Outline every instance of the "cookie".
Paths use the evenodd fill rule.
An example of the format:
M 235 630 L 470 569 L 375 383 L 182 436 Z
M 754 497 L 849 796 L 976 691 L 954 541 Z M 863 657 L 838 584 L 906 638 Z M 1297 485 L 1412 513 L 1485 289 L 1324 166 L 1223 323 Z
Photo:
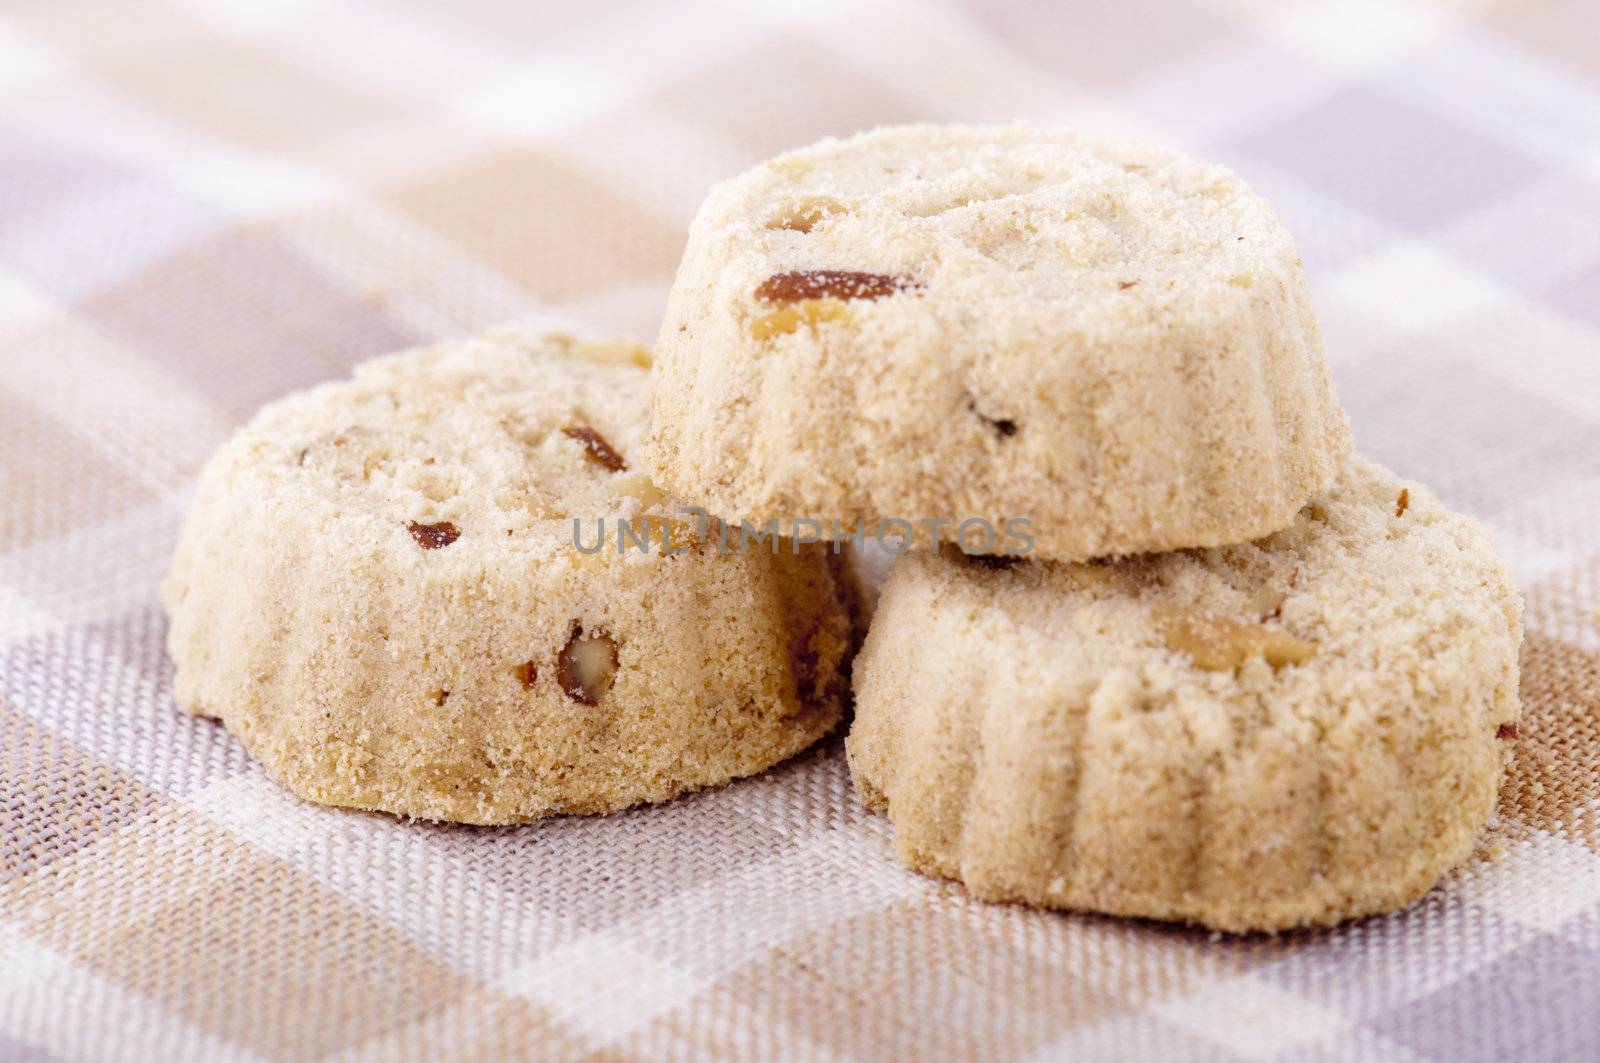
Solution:
M 1480 526 L 1443 508 L 1427 490 L 1354 458 L 1331 492 L 1302 510 L 1290 527 L 1251 544 L 1086 564 L 1003 562 L 953 553 L 907 555 L 895 563 L 856 669 L 856 716 L 846 747 L 860 794 L 894 821 L 897 851 L 914 870 L 961 880 L 978 897 L 1199 924 L 1235 932 L 1322 925 L 1407 905 L 1473 852 L 1475 834 L 1490 817 L 1519 716 L 1518 678 L 1521 602 Z
M 555 813 L 607 812 L 751 774 L 804 749 L 836 724 L 848 686 L 842 672 L 852 633 L 825 545 L 741 554 L 711 549 L 636 466 L 645 422 L 648 356 L 638 346 L 499 333 L 378 359 L 356 369 L 352 377 L 268 405 L 214 456 L 202 475 L 165 588 L 179 705 L 225 722 L 272 774 L 304 799 L 438 820 L 506 824 Z
M 1155 148 L 1018 125 L 1000 128 L 918 126 L 882 129 L 789 152 L 715 188 L 694 221 L 657 346 L 648 461 L 661 484 L 727 518 L 819 519 L 831 539 L 891 517 L 908 522 L 924 545 L 974 519 L 962 544 L 970 552 L 1027 552 L 1064 560 L 1248 541 L 1287 525 L 1310 498 L 1328 487 L 1349 447 L 1347 421 L 1335 398 L 1294 243 L 1266 203 L 1228 171 Z M 1007 535 L 1007 520 L 1029 521 L 1025 534 Z

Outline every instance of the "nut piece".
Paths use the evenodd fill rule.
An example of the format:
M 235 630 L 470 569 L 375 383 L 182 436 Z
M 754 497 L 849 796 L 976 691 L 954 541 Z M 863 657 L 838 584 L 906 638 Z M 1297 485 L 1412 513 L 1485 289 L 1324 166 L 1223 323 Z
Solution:
M 848 308 L 842 301 L 832 298 L 808 299 L 782 307 L 754 320 L 751 326 L 752 337 L 762 340 L 795 332 L 802 324 L 813 327 L 823 322 L 848 319 L 849 313 Z
M 1155 614 L 1168 649 L 1187 655 L 1197 667 L 1210 671 L 1235 671 L 1251 657 L 1261 656 L 1275 669 L 1309 660 L 1318 651 L 1315 644 L 1281 631 L 1270 629 L 1257 624 L 1244 623 L 1205 610 L 1165 605 L 1156 607 Z
M 781 308 L 755 319 L 751 324 L 752 337 L 761 340 L 795 332 L 802 324 L 813 327 L 823 322 L 848 318 L 847 300 L 873 301 L 918 285 L 904 278 L 865 272 L 826 270 L 804 270 L 774 274 L 757 287 L 754 294 L 759 301 L 784 304 Z
M 456 525 L 447 521 L 427 524 L 411 521 L 407 526 L 409 532 L 421 548 L 428 550 L 439 549 L 450 545 L 459 538 L 460 532 Z
M 1397 500 L 1396 513 L 1396 517 L 1402 517 L 1408 509 L 1410 500 L 1408 488 L 1402 488 Z
M 648 369 L 652 363 L 652 356 L 644 346 L 633 340 L 614 340 L 610 341 L 578 341 L 570 348 L 573 356 L 601 364 L 616 365 L 631 365 Z
M 616 643 L 608 636 L 601 634 L 584 637 L 582 626 L 575 626 L 572 635 L 558 657 L 557 680 L 564 693 L 578 703 L 592 706 L 597 704 L 611 686 L 617 666 Z
M 767 221 L 766 228 L 789 230 L 805 233 L 811 232 L 814 226 L 828 216 L 846 210 L 845 206 L 835 199 L 825 196 L 805 196 L 790 202 Z
M 867 272 L 828 270 L 803 270 L 774 274 L 756 288 L 755 298 L 762 301 L 786 303 L 825 298 L 844 300 L 875 300 L 891 296 L 917 285 L 904 278 Z
M 514 676 L 525 689 L 532 689 L 536 683 L 538 673 L 536 663 L 531 660 L 515 666 L 512 670 Z
M 594 428 L 585 425 L 563 427 L 562 433 L 577 441 L 584 446 L 588 456 L 612 472 L 624 471 L 628 467 L 625 460 Z
M 798 178 L 808 174 L 812 167 L 810 163 L 801 158 L 796 158 L 792 156 L 786 156 L 767 162 L 767 167 L 774 172 L 790 178 Z
M 611 481 L 613 489 L 620 495 L 635 499 L 641 507 L 647 509 L 657 505 L 666 497 L 661 489 L 643 473 L 629 473 L 624 476 L 620 476 Z
M 1247 604 L 1248 609 L 1263 619 L 1274 617 L 1279 614 L 1288 595 L 1288 589 L 1269 583 L 1262 583 L 1251 595 Z
M 1514 722 L 1501 724 L 1497 727 L 1496 738 L 1504 740 L 1515 740 L 1519 734 L 1518 724 Z

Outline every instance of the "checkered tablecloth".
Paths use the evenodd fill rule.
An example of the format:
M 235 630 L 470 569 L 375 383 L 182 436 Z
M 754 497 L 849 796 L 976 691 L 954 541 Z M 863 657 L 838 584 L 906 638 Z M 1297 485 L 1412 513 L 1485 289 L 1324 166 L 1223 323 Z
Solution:
M 727 5 L 17 0 L 0 8 L 0 1059 L 533 1058 L 928 1059 L 1016 1058 L 1600 1059 L 1600 113 L 1600 8 L 1585 4 L 998 4 L 984 10 L 925 0 Z M 516 319 L 651 338 L 690 218 L 709 183 L 786 147 L 888 121 L 1024 119 L 1146 134 L 1234 167 L 1274 201 L 1299 238 L 1359 447 L 1491 526 L 1527 593 L 1526 718 L 1499 817 L 1479 856 L 1410 910 L 1331 931 L 1241 940 L 1149 924 L 984 905 L 900 868 L 887 824 L 854 799 L 837 742 L 753 780 L 649 810 L 496 831 L 426 825 L 299 804 L 267 779 L 220 726 L 174 709 L 156 590 L 191 483 L 210 450 L 259 403 L 384 351 Z

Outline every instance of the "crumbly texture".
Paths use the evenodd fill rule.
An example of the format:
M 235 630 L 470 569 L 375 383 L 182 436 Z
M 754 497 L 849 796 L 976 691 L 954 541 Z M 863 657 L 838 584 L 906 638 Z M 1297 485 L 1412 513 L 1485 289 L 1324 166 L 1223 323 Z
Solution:
M 737 555 L 696 542 L 693 526 L 669 519 L 678 509 L 635 466 L 645 419 L 648 356 L 636 345 L 587 343 L 512 333 L 489 335 L 366 362 L 350 379 L 288 397 L 265 408 L 212 458 L 202 477 L 165 588 L 179 705 L 223 720 L 277 779 L 308 800 L 440 820 L 506 824 L 554 813 L 612 811 L 756 772 L 810 745 L 839 720 L 851 630 L 825 545 Z M 616 552 L 618 517 L 655 530 L 650 552 Z M 590 555 L 574 549 L 572 520 L 580 517 L 584 545 L 594 547 L 598 517 L 607 520 L 606 549 Z M 669 527 L 675 553 L 659 549 Z
M 954 553 L 907 555 L 895 564 L 856 669 L 856 717 L 846 745 L 858 790 L 894 821 L 898 852 L 917 871 L 958 879 L 979 897 L 1187 922 L 1235 932 L 1327 924 L 1407 905 L 1471 853 L 1476 832 L 1490 818 L 1517 721 L 1521 601 L 1481 527 L 1444 509 L 1424 488 L 1355 459 L 1330 494 L 1307 506 L 1290 527 L 1252 544 L 1083 565 L 1021 562 L 997 569 Z
M 880 519 L 1028 519 L 1037 555 L 1064 560 L 1246 541 L 1285 526 L 1310 497 L 1328 487 L 1349 446 L 1346 417 L 1336 402 L 1293 241 L 1265 202 L 1229 172 L 1163 150 L 1020 125 L 998 128 L 915 126 L 883 129 L 787 153 L 715 188 L 694 221 L 657 346 L 647 460 L 663 485 L 727 518 L 820 518 L 826 535 Z M 1021 549 L 1021 540 L 1004 537 L 994 550 Z

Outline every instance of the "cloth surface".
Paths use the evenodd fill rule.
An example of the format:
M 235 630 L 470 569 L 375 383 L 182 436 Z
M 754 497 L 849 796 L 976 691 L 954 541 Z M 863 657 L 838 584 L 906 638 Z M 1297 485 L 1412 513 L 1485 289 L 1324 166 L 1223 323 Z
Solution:
M 249 3 L 20 1 L 0 9 L 0 1059 L 846 1058 L 1568 1059 L 1600 1057 L 1600 356 L 1600 12 L 1585 4 L 1007 4 L 971 9 L 917 0 L 791 5 Z M 889 825 L 854 798 L 837 741 L 758 778 L 652 809 L 499 831 L 426 825 L 299 804 L 265 777 L 221 726 L 174 709 L 156 592 L 190 486 L 207 454 L 260 403 L 382 352 L 517 319 L 651 339 L 691 215 L 709 184 L 787 146 L 890 121 L 1019 119 L 1141 133 L 1235 168 L 1275 202 L 1301 243 L 1338 384 L 1363 450 L 1490 525 L 1526 591 L 1525 718 L 1499 815 L 1480 856 L 1409 910 L 1330 931 L 1250 938 L 977 903 L 896 863 Z

